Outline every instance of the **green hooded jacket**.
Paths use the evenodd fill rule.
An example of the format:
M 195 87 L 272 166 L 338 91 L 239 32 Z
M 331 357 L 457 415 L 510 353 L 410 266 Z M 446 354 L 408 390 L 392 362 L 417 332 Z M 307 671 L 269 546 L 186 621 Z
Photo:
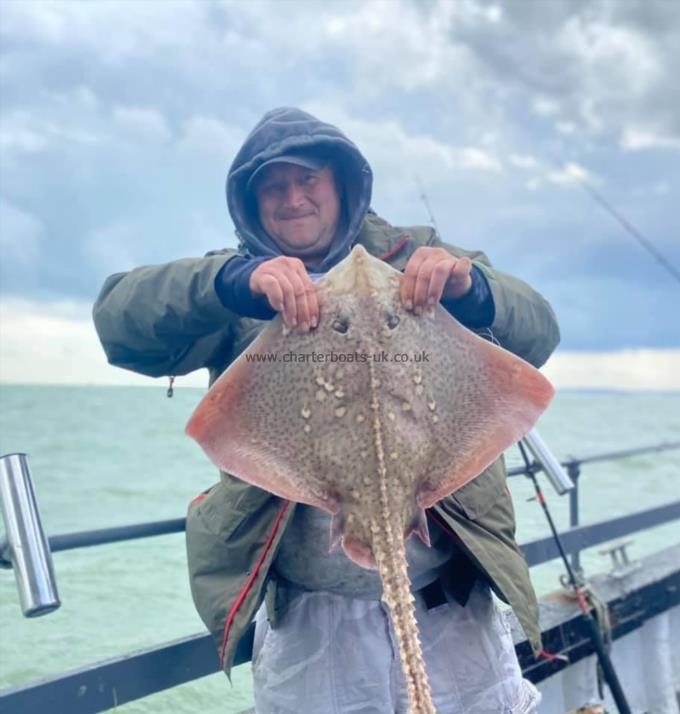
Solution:
M 522 281 L 492 269 L 484 253 L 466 251 L 443 242 L 431 227 L 395 228 L 369 210 L 371 179 L 370 169 L 357 148 L 339 130 L 295 109 L 270 111 L 250 135 L 232 164 L 227 183 L 227 201 L 241 241 L 240 250 L 218 250 L 202 258 L 189 258 L 112 275 L 106 281 L 93 309 L 95 325 L 110 364 L 151 376 L 182 375 L 203 367 L 209 370 L 211 384 L 268 323 L 235 314 L 221 303 L 214 284 L 226 262 L 238 256 L 273 257 L 277 251 L 252 221 L 244 187 L 250 174 L 265 160 L 316 142 L 332 149 L 347 187 L 344 194 L 345 219 L 322 269 L 340 261 L 356 242 L 400 271 L 418 246 L 442 247 L 457 256 L 469 256 L 485 276 L 496 308 L 492 324 L 479 332 L 539 368 L 546 361 L 560 339 L 554 314 L 546 301 Z M 285 611 L 286 603 L 278 595 L 276 581 L 268 576 L 282 537 L 296 506 L 225 473 L 221 473 L 219 483 L 191 501 L 187 521 L 187 551 L 192 593 L 197 610 L 214 638 L 225 672 L 229 674 L 238 642 L 265 597 L 272 627 Z M 485 577 L 498 596 L 510 604 L 536 652 L 541 648 L 537 604 L 526 563 L 515 541 L 514 515 L 502 457 L 466 486 L 438 503 L 428 513 L 453 536 L 467 558 L 454 560 L 450 571 L 442 575 L 442 585 L 463 605 L 477 577 Z

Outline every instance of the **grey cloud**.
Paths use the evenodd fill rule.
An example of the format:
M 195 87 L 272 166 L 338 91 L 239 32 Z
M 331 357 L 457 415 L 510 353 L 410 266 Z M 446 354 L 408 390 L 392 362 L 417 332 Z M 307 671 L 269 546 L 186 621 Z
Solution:
M 575 121 L 581 131 L 619 135 L 628 127 L 638 127 L 660 135 L 680 138 L 680 86 L 675 79 L 675 72 L 680 63 L 680 5 L 662 0 L 619 2 L 604 0 L 593 2 L 572 2 L 552 0 L 548 2 L 512 2 L 502 4 L 499 19 L 494 23 L 479 17 L 454 17 L 449 30 L 452 42 L 466 47 L 499 94 L 513 90 L 532 99 L 548 98 L 556 103 L 562 117 Z
M 36 272 L 33 268 L 39 259 L 44 244 L 45 226 L 36 216 L 4 200 L 0 200 L 0 283 L 4 291 L 15 292 L 34 291 L 38 285 Z

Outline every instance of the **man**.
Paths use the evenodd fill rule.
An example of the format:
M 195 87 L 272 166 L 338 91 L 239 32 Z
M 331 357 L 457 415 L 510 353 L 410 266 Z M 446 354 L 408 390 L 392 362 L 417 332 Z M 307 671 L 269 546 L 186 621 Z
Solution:
M 337 129 L 297 109 L 282 108 L 267 113 L 245 141 L 234 160 L 227 179 L 227 203 L 241 242 L 238 250 L 216 251 L 201 259 L 186 259 L 110 276 L 94 308 L 95 323 L 110 363 L 153 376 L 178 375 L 207 366 L 212 383 L 277 312 L 291 329 L 312 330 L 320 315 L 313 280 L 345 257 L 356 242 L 405 273 L 400 296 L 405 308 L 419 312 L 438 301 L 462 322 L 539 367 L 548 357 L 560 339 L 554 316 L 546 301 L 521 281 L 493 270 L 482 253 L 471 253 L 446 245 L 430 227 L 394 228 L 369 209 L 373 174 L 358 148 Z M 339 551 L 328 554 L 328 517 L 319 510 L 289 503 L 222 472 L 220 482 L 190 504 L 187 525 L 188 559 L 194 603 L 216 642 L 224 670 L 229 674 L 239 639 L 257 612 L 253 664 L 256 706 L 260 714 L 406 712 L 407 699 L 388 611 L 382 602 L 378 574 L 357 567 Z M 436 505 L 428 514 L 432 548 L 410 538 L 407 553 L 425 659 L 438 712 L 534 712 L 540 696 L 521 676 L 510 638 L 489 591 L 510 603 L 536 651 L 541 648 L 536 601 L 525 562 L 514 540 L 514 518 L 501 458 L 469 484 Z

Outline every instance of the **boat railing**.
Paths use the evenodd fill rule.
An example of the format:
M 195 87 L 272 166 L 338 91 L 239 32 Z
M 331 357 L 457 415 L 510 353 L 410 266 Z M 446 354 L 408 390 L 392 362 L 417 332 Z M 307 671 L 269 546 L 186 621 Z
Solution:
M 22 712 L 67 711 L 79 714 L 101 711 L 177 686 L 218 671 L 219 664 L 215 648 L 208 633 L 199 633 L 91 665 L 43 680 L 0 691 L 0 712 Z M 580 567 L 580 555 L 583 550 L 644 530 L 680 519 L 680 500 L 586 525 L 580 524 L 579 483 L 585 465 L 680 449 L 679 441 L 565 459 L 561 463 L 576 486 L 569 492 L 569 529 L 560 532 L 563 547 L 575 567 Z M 166 520 L 49 536 L 47 540 L 51 553 L 185 531 L 185 518 Z M 552 537 L 543 537 L 520 545 L 531 568 L 559 557 L 557 545 Z M 251 659 L 253 625 L 239 643 L 234 664 L 243 664 Z M 541 464 L 530 460 L 528 464 L 509 468 L 508 475 L 514 477 L 543 471 Z M 12 567 L 6 542 L 0 544 L 0 566 Z

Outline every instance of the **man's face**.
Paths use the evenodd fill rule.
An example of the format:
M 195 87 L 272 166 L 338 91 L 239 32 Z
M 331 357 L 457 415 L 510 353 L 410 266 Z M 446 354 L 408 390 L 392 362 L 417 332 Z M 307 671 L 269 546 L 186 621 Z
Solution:
M 264 229 L 285 255 L 300 257 L 309 268 L 319 264 L 326 255 L 336 233 L 340 215 L 340 197 L 331 168 L 327 166 L 317 171 L 289 163 L 274 163 L 264 168 L 261 175 L 256 178 L 255 192 L 260 222 Z

